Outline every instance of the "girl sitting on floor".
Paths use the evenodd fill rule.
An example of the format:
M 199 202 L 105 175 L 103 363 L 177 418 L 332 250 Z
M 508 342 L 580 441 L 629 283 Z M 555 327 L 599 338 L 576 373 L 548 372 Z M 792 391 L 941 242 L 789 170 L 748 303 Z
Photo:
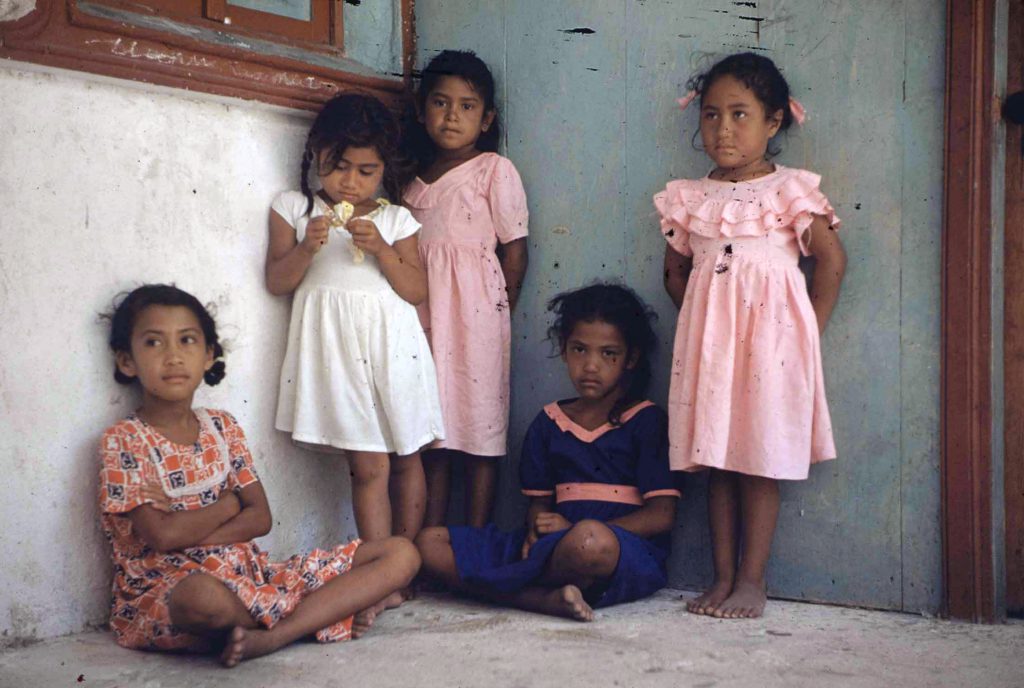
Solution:
M 650 355 L 656 341 L 650 322 L 653 315 L 632 291 L 619 285 L 598 284 L 555 297 L 548 306 L 557 315 L 548 335 L 557 342 L 578 398 L 547 404 L 531 424 L 523 445 L 520 466 L 521 491 L 531 499 L 525 527 L 507 534 L 492 524 L 485 527 L 426 527 L 416 539 L 427 574 L 457 591 L 533 611 L 588 621 L 593 618 L 593 608 L 647 597 L 665 585 L 670 530 L 674 522 L 678 496 L 668 466 L 665 412 L 643 397 L 650 378 Z
M 114 576 L 111 626 L 120 645 L 134 649 L 219 651 L 226 667 L 273 651 L 313 633 L 320 642 L 341 641 L 363 633 L 373 618 L 354 617 L 407 585 L 419 567 L 419 556 L 407 539 L 393 537 L 362 544 L 360 540 L 275 563 L 251 539 L 269 533 L 272 521 L 266 496 L 258 478 L 241 428 L 228 412 L 192 407 L 194 392 L 203 381 L 215 386 L 225 376 L 223 353 L 212 317 L 195 297 L 169 285 L 148 285 L 136 289 L 120 302 L 111 317 L 110 345 L 116 355 L 115 379 L 122 384 L 140 384 L 143 404 L 136 411 L 104 432 L 100 446 L 100 503 L 103 530 L 113 549 Z

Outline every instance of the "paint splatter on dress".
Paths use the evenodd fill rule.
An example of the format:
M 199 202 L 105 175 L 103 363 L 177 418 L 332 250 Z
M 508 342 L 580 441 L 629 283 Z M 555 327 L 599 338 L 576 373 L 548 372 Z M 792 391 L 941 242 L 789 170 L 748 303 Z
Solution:
M 212 575 L 237 595 L 258 623 L 268 629 L 292 612 L 302 598 L 350 568 L 359 540 L 327 550 L 315 549 L 307 555 L 296 555 L 285 561 L 271 561 L 255 542 L 192 547 L 166 552 L 155 551 L 134 532 L 128 512 L 146 503 L 140 490 L 144 484 L 159 481 L 176 511 L 200 509 L 215 503 L 224 490 L 238 490 L 259 480 L 242 430 L 233 417 L 224 411 L 195 409 L 200 425 L 199 437 L 193 446 L 173 443 L 134 414 L 105 430 L 100 445 L 100 504 L 102 529 L 111 546 L 114 571 L 110 625 L 119 644 L 127 648 L 171 650 L 197 647 L 201 639 L 177 628 L 171 623 L 167 598 L 176 584 L 193 573 Z M 335 642 L 350 638 L 351 617 L 316 632 L 320 642 Z
M 505 454 L 509 411 L 509 378 L 511 339 L 510 316 L 505 279 L 495 251 L 498 242 L 505 244 L 528 235 L 528 210 L 521 178 L 510 160 L 494 153 L 483 153 L 449 171 L 430 185 L 416 177 L 403 198 L 415 218 L 423 225 L 418 246 L 428 280 L 428 301 L 419 307 L 420 319 L 428 336 L 435 361 L 446 435 L 434 448 L 447 448 L 481 456 L 501 456 Z
M 677 324 L 669 396 L 669 456 L 672 469 L 692 471 L 710 467 L 777 479 L 806 479 L 810 464 L 836 457 L 824 384 L 818 325 L 797 258 L 809 252 L 802 236 L 817 214 L 826 217 L 834 230 L 840 225 L 831 205 L 819 188 L 820 177 L 809 171 L 776 166 L 775 172 L 744 182 L 719 181 L 708 178 L 672 181 L 653 199 L 661 218 L 661 230 L 674 251 L 694 258 Z

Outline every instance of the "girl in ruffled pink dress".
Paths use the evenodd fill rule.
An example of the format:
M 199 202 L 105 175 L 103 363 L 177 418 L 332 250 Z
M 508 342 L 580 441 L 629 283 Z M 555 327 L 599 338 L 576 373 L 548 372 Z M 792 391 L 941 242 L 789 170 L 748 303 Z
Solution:
M 689 82 L 692 90 L 679 104 L 699 98 L 701 142 L 716 166 L 705 178 L 673 181 L 653 198 L 667 242 L 665 257 L 665 288 L 680 310 L 675 342 L 669 398 L 670 464 L 674 470 L 692 471 L 710 469 L 708 497 L 715 580 L 711 587 L 687 605 L 691 612 L 723 618 L 760 617 L 766 602 L 765 572 L 779 509 L 779 480 L 805 480 L 810 464 L 836 457 L 822 371 L 820 337 L 836 302 L 847 258 L 836 230 L 840 222 L 820 188 L 818 174 L 771 163 L 768 147 L 773 136 L 803 118 L 803 109 L 790 96 L 788 84 L 770 59 L 750 53 L 729 56 Z M 801 254 L 817 259 L 811 290 L 797 264 Z
M 434 355 L 446 436 L 423 455 L 428 497 L 425 525 L 443 526 L 448 503 L 452 462 L 466 465 L 466 524 L 481 528 L 489 519 L 494 498 L 498 457 L 505 455 L 509 408 L 510 314 L 515 306 L 527 265 L 527 202 L 519 174 L 511 161 L 495 152 L 500 138 L 492 75 L 486 65 L 470 51 L 442 51 L 425 68 L 417 97 L 417 121 L 408 131 L 419 167 L 417 176 L 405 190 L 404 202 L 422 226 L 419 247 L 428 282 L 428 301 L 418 309 Z

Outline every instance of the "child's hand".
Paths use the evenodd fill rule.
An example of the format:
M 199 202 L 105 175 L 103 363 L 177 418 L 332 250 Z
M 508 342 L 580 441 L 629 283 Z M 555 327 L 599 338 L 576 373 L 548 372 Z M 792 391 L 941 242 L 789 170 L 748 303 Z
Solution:
M 535 520 L 534 529 L 539 535 L 544 535 L 571 528 L 573 524 L 560 514 L 552 512 L 543 512 L 538 514 Z
M 141 489 L 141 495 L 144 502 L 149 502 L 153 508 L 164 513 L 168 513 L 172 512 L 170 500 L 164 492 L 162 487 L 157 483 L 144 483 Z
M 521 550 L 521 558 L 526 559 L 532 546 L 539 538 L 535 529 L 533 528 L 529 528 Z
M 374 223 L 370 220 L 363 218 L 357 218 L 348 222 L 346 229 L 351 233 L 354 245 L 359 249 L 372 255 L 377 256 L 383 251 L 390 247 L 383 239 Z
M 304 236 L 300 246 L 309 253 L 314 255 L 321 250 L 327 242 L 329 237 L 330 227 L 328 219 L 324 216 L 318 216 L 310 220 L 307 224 Z

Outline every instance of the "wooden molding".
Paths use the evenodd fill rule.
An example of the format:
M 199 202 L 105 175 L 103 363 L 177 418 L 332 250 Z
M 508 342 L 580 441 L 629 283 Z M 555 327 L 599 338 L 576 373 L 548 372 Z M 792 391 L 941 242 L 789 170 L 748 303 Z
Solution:
M 15 22 L 0 22 L 0 57 L 198 91 L 265 102 L 288 107 L 314 110 L 339 91 L 358 90 L 369 92 L 396 108 L 402 103 L 410 80 L 413 57 L 413 0 L 402 0 L 401 8 L 403 27 L 402 74 L 381 75 L 344 57 L 342 51 L 279 37 L 267 42 L 291 51 L 286 55 L 254 52 L 226 41 L 211 42 L 188 32 L 176 33 L 120 21 L 87 11 L 83 0 L 36 0 L 36 9 Z M 302 59 L 305 50 L 315 59 L 309 63 Z
M 941 430 L 944 594 L 945 613 L 954 618 L 990 622 L 996 621 L 995 596 L 992 489 L 991 336 L 991 217 L 995 0 L 948 0 L 945 170 L 942 260 L 942 426 Z

